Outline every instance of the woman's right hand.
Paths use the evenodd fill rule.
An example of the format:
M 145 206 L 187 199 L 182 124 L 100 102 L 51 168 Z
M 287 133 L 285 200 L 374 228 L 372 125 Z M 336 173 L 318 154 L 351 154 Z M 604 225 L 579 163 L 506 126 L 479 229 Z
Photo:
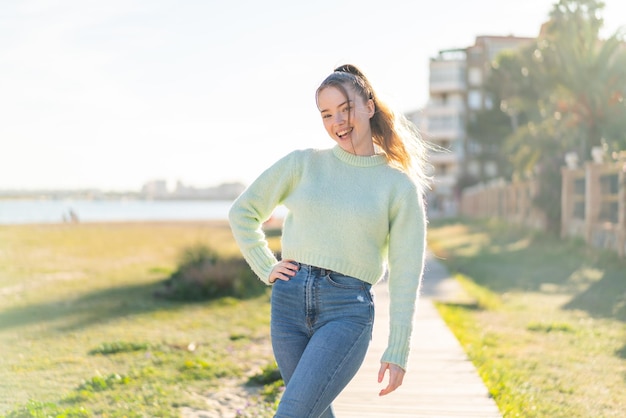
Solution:
M 269 279 L 269 283 L 272 284 L 277 280 L 289 281 L 296 273 L 298 271 L 299 267 L 294 260 L 282 260 L 274 266 L 270 274 Z

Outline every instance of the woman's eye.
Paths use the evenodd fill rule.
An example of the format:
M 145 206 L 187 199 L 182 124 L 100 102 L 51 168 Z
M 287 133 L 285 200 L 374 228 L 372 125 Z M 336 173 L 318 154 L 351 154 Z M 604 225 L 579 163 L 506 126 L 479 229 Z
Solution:
M 324 119 L 330 118 L 332 116 L 329 114 L 323 114 L 322 117 Z

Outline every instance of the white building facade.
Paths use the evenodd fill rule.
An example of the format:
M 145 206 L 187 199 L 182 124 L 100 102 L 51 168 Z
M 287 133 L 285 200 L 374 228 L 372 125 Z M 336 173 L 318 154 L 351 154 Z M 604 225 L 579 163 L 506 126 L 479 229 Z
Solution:
M 482 36 L 476 38 L 475 44 L 467 48 L 444 50 L 430 60 L 429 77 L 429 101 L 421 113 L 418 126 L 424 138 L 435 146 L 430 156 L 430 161 L 433 167 L 433 185 L 428 197 L 428 205 L 430 216 L 452 216 L 457 213 L 458 183 L 463 175 L 477 176 L 484 173 L 494 178 L 499 174 L 487 161 L 482 167 L 475 156 L 482 151 L 467 133 L 467 124 L 475 113 L 493 105 L 484 90 L 484 83 L 488 76 L 492 62 L 500 51 L 518 48 L 532 40 L 532 38 Z

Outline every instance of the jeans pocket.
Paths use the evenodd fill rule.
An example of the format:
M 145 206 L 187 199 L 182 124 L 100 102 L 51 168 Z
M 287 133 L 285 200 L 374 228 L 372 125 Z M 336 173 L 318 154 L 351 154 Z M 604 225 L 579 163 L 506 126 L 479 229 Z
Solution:
M 364 288 L 365 284 L 362 280 L 349 276 L 334 272 L 332 272 L 326 276 L 326 279 L 332 286 L 344 289 L 359 289 Z

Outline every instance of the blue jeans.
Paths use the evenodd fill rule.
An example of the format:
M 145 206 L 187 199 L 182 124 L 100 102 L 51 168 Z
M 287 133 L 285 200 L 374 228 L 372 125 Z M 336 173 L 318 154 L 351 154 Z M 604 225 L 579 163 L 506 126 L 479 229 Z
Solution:
M 355 278 L 301 263 L 298 272 L 288 281 L 277 280 L 272 289 L 271 306 L 271 335 L 274 354 L 286 386 L 275 417 L 284 418 L 330 418 L 334 417 L 331 404 L 360 368 L 371 340 L 374 317 L 374 303 L 370 284 Z

